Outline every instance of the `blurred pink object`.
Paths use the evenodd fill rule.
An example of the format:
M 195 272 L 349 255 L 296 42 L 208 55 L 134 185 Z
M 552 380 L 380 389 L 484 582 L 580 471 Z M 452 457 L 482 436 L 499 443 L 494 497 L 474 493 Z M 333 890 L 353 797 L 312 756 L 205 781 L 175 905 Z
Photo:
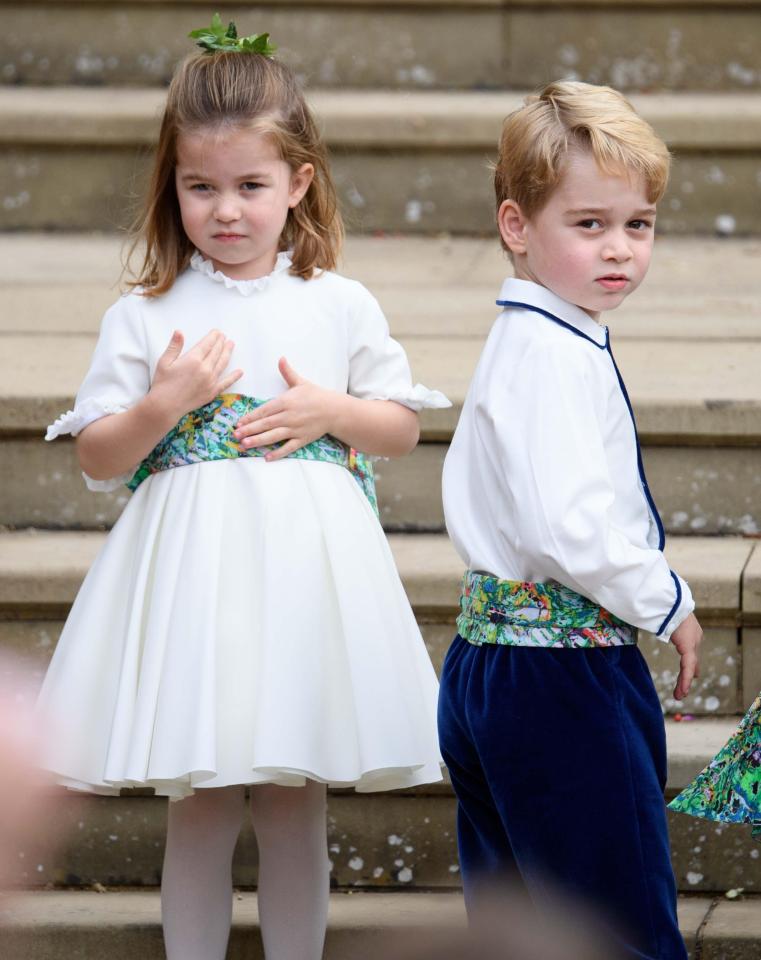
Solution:
M 19 657 L 0 652 L 0 885 L 5 888 L 12 863 L 18 856 L 19 844 L 42 828 L 42 776 L 36 768 L 40 730 L 35 728 L 34 707 L 39 679 L 29 665 Z

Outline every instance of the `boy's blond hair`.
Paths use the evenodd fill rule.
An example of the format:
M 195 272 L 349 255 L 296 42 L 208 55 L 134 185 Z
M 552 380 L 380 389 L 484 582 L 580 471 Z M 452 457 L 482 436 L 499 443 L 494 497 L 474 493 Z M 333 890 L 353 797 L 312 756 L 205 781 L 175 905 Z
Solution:
M 615 175 L 623 173 L 643 177 L 649 203 L 656 203 L 663 195 L 668 180 L 670 157 L 668 149 L 652 128 L 620 93 L 611 88 L 573 81 L 558 81 L 549 84 L 537 95 L 528 96 L 522 107 L 507 116 L 503 125 L 495 174 L 495 187 L 497 210 L 506 199 L 514 200 L 529 219 L 542 208 L 561 179 L 567 155 L 573 150 L 590 151 L 603 172 Z

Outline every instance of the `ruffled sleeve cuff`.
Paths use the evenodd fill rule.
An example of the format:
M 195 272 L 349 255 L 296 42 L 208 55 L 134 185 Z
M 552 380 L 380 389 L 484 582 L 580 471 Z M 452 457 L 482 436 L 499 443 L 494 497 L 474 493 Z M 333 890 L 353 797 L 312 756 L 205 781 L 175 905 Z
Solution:
M 70 410 L 55 420 L 53 424 L 49 425 L 45 437 L 45 441 L 51 441 L 60 436 L 68 434 L 75 437 L 90 424 L 95 421 L 109 415 L 125 412 L 130 406 L 121 403 L 90 397 L 77 403 L 74 410 Z M 114 478 L 103 480 L 93 479 L 83 472 L 82 475 L 89 490 L 96 492 L 110 492 L 116 490 L 131 479 L 134 473 L 134 468 L 127 473 Z
M 49 425 L 45 436 L 45 441 L 51 441 L 60 436 L 68 434 L 76 436 L 91 423 L 100 418 L 125 411 L 130 408 L 125 404 L 89 397 L 77 403 L 74 410 L 70 410 L 55 420 L 53 424 Z
M 118 489 L 127 483 L 134 475 L 136 467 L 127 473 L 117 477 L 104 480 L 95 480 L 83 472 L 82 475 L 88 489 L 94 492 L 111 492 Z
M 392 389 L 382 395 L 378 394 L 367 399 L 377 399 L 390 400 L 401 404 L 417 412 L 423 409 L 444 409 L 452 406 L 451 401 L 440 391 L 429 389 L 419 383 L 414 386 L 398 389 Z

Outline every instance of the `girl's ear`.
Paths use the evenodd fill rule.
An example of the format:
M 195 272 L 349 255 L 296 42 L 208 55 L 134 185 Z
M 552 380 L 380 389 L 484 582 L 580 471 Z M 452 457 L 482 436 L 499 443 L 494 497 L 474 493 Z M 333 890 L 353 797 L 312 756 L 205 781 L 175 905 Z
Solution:
M 310 163 L 305 163 L 299 168 L 291 173 L 289 197 L 289 207 L 292 208 L 296 207 L 306 193 L 314 177 L 314 166 Z
M 526 226 L 528 221 L 520 207 L 515 201 L 509 199 L 502 202 L 498 211 L 497 220 L 500 233 L 505 244 L 510 251 L 515 254 L 522 254 L 526 252 Z

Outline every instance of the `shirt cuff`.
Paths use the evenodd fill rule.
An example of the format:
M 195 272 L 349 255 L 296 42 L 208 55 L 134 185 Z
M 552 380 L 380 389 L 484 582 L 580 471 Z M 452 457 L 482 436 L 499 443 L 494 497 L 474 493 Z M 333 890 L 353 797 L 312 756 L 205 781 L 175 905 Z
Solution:
M 658 639 L 669 643 L 672 634 L 695 609 L 695 603 L 688 584 L 671 570 L 671 575 L 673 579 L 675 588 L 675 599 L 673 607 L 666 616 L 657 634 Z

